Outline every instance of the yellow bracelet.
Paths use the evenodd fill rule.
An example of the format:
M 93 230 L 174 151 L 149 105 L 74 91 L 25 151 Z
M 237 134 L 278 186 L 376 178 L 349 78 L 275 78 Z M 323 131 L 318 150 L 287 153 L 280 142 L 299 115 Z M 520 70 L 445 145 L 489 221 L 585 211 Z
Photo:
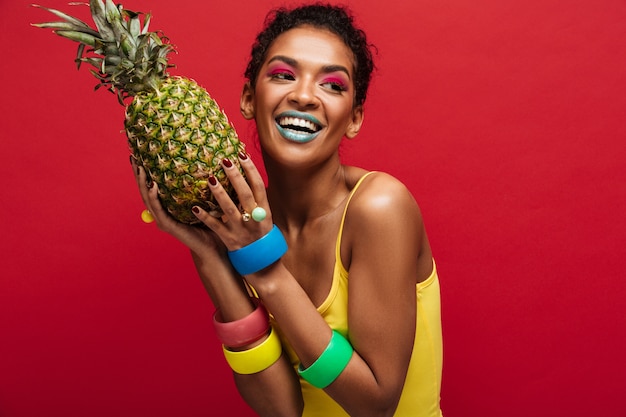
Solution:
M 234 351 L 228 350 L 226 346 L 222 346 L 225 358 L 232 370 L 239 374 L 251 374 L 263 371 L 275 363 L 281 355 L 282 351 L 282 345 L 278 336 L 271 327 L 269 335 L 262 343 L 250 349 L 242 351 Z

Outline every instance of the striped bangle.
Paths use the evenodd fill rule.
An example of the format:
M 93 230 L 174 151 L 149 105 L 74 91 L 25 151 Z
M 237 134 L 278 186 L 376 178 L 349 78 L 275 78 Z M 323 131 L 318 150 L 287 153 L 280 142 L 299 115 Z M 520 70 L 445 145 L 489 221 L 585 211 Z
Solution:
M 259 239 L 239 249 L 228 251 L 228 256 L 232 264 L 239 274 L 243 275 L 247 275 L 255 273 L 271 265 L 279 260 L 287 252 L 287 244 L 282 233 L 275 224 L 272 229 L 265 235 Z
M 269 336 L 260 344 L 250 349 L 242 351 L 232 351 L 223 345 L 223 350 L 225 358 L 232 370 L 239 374 L 252 374 L 260 372 L 268 368 L 272 365 L 280 358 L 282 351 L 282 345 L 278 336 L 274 330 L 270 328 Z
M 321 389 L 325 388 L 333 382 L 343 371 L 347 366 L 353 354 L 353 348 L 346 338 L 333 329 L 332 336 L 328 345 L 319 357 L 312 365 L 305 369 L 300 364 L 298 368 L 299 374 L 312 385 Z
M 256 299 L 256 307 L 254 311 L 245 317 L 238 320 L 227 322 L 223 321 L 220 311 L 216 310 L 213 316 L 213 323 L 216 334 L 221 343 L 227 347 L 234 348 L 245 346 L 258 340 L 267 334 L 270 326 L 268 313 L 264 306 Z

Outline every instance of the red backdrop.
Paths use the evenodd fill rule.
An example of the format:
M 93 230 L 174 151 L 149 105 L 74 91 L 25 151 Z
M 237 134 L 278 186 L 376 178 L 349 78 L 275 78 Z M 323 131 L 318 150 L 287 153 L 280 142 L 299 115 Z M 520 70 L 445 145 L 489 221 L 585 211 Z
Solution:
M 353 9 L 379 50 L 378 72 L 366 107 L 366 126 L 358 138 L 345 144 L 343 152 L 346 162 L 392 173 L 407 183 L 422 207 L 441 276 L 445 352 L 442 401 L 446 417 L 626 416 L 625 308 L 626 290 L 626 3 L 621 0 L 573 1 L 551 0 L 447 0 L 391 1 L 353 0 Z M 185 248 L 140 219 L 142 204 L 132 178 L 122 128 L 123 110 L 110 93 L 92 91 L 96 79 L 73 65 L 75 46 L 29 24 L 50 19 L 46 12 L 28 7 L 30 0 L 0 0 L 2 98 L 0 240 L 0 417 L 62 416 L 252 416 L 237 394 L 209 323 L 213 309 L 195 273 Z M 251 128 L 238 113 L 238 99 L 249 46 L 273 0 L 203 2 L 151 0 L 127 0 L 127 8 L 153 11 L 152 27 L 163 29 L 178 47 L 175 73 L 194 77 L 217 98 L 252 149 Z M 65 0 L 48 0 L 44 5 L 67 9 Z M 72 10 L 87 20 L 87 8 L 74 6 Z

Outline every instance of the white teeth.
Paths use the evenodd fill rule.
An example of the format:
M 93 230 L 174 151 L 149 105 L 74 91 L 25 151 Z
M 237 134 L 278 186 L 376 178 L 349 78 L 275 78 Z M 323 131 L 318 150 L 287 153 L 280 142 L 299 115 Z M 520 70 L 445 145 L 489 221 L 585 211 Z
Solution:
M 293 126 L 300 127 L 313 131 L 317 131 L 318 127 L 313 123 L 307 120 L 293 117 L 281 117 L 278 122 L 283 127 L 289 126 Z

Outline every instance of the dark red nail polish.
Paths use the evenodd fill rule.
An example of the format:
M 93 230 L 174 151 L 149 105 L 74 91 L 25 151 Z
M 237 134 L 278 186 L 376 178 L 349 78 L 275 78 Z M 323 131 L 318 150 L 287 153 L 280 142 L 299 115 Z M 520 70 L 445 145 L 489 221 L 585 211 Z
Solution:
M 208 180 L 209 182 L 212 186 L 216 186 L 218 182 L 215 176 L 209 176 Z
M 200 213 L 200 209 L 196 206 L 193 206 L 192 209 L 193 213 L 198 214 Z
M 248 159 L 248 155 L 244 152 L 239 150 L 238 155 L 241 160 L 246 160 Z
M 233 165 L 231 161 L 229 159 L 225 158 L 224 158 L 222 162 L 225 167 L 228 168 L 232 167 Z

